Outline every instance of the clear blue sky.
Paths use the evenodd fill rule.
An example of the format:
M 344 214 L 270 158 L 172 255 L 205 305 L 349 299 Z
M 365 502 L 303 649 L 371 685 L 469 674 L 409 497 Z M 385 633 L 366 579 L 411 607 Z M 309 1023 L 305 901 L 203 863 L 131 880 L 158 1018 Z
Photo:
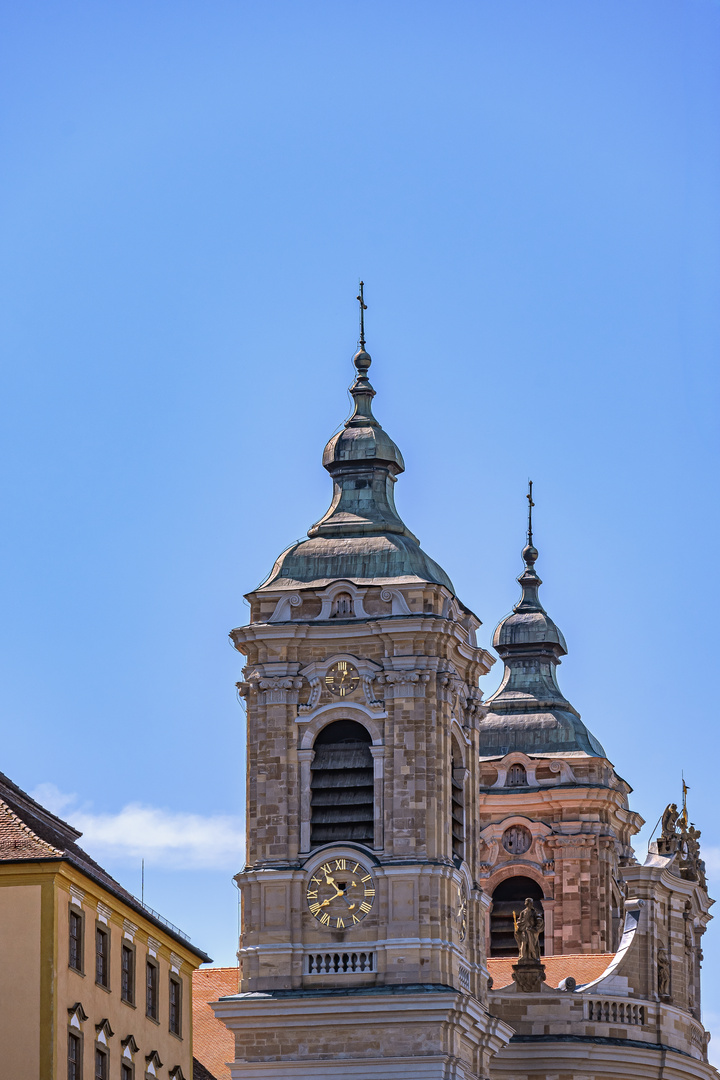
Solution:
M 345 416 L 355 340 L 357 279 L 365 277 L 377 415 L 405 454 L 407 470 L 396 488 L 400 512 L 484 623 L 484 644 L 517 597 L 527 477 L 536 483 L 536 534 L 544 602 L 569 639 L 560 683 L 634 789 L 633 805 L 652 825 L 686 773 L 693 819 L 702 829 L 714 890 L 720 893 L 720 829 L 716 809 L 718 736 L 713 696 L 718 634 L 714 574 L 718 531 L 717 355 L 720 342 L 720 6 L 712 0 L 535 0 L 431 2 L 40 2 L 28 0 L 0 12 L 2 283 L 0 682 L 3 771 L 87 828 L 88 846 L 129 888 L 140 890 L 140 855 L 147 856 L 147 898 L 222 963 L 233 961 L 243 792 L 243 716 L 233 690 L 242 668 L 225 635 L 248 616 L 242 594 L 260 582 L 277 554 L 324 512 L 331 486 L 319 462 L 324 442 Z M 720 1015 L 720 932 L 712 927 L 706 938 L 706 1005 Z

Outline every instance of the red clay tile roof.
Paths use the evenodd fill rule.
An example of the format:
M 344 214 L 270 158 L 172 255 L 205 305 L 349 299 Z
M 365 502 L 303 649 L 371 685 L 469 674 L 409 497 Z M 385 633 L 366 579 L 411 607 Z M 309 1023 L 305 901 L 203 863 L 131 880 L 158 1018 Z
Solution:
M 180 934 L 175 934 L 161 919 L 157 919 L 131 894 L 116 881 L 76 843 L 81 833 L 42 806 L 0 771 L 0 862 L 61 859 L 70 863 L 129 907 L 196 954 L 202 962 L 211 962 L 204 952 L 199 950 Z
M 599 977 L 614 958 L 615 953 L 588 953 L 556 956 L 544 956 L 542 960 L 546 971 L 546 986 L 556 988 L 560 981 L 569 976 L 574 977 L 578 985 L 583 985 Z M 517 958 L 489 958 L 486 965 L 493 980 L 493 992 L 512 983 L 512 965 L 517 962 Z
M 193 972 L 192 992 L 193 1002 L 193 1054 L 209 1073 L 213 1080 L 230 1080 L 230 1071 L 226 1064 L 235 1060 L 234 1037 L 225 1025 L 217 1019 L 208 1003 L 239 992 L 239 968 L 200 968 Z

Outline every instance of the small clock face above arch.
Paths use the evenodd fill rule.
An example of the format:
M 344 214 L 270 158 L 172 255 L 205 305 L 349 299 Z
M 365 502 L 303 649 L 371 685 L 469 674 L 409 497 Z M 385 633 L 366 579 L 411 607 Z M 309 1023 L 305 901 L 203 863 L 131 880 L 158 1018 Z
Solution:
M 362 861 L 346 856 L 332 856 L 310 874 L 306 890 L 306 901 L 310 913 L 320 926 L 329 930 L 346 930 L 351 929 L 365 919 L 372 909 L 376 892 L 376 884 L 371 871 Z
M 359 671 L 348 660 L 339 660 L 330 667 L 325 676 L 325 685 L 329 692 L 335 696 L 345 697 L 354 692 L 360 681 Z
M 502 839 L 502 843 L 505 850 L 511 854 L 522 854 L 529 850 L 532 844 L 532 835 L 528 829 L 521 825 L 513 825 L 504 832 Z

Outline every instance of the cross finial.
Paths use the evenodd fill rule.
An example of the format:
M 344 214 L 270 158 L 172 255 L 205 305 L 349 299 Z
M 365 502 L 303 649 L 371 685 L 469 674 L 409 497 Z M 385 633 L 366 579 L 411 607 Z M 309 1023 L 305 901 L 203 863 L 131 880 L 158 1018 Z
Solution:
M 688 822 L 687 805 L 687 793 L 690 789 L 684 780 L 684 773 L 682 773 L 683 810 L 681 816 L 686 827 Z
M 360 280 L 359 287 L 359 293 L 357 297 L 360 307 L 360 332 L 359 345 L 361 349 L 365 349 L 364 313 L 368 306 L 364 302 L 363 289 L 364 291 L 364 282 Z
M 530 479 L 528 482 L 529 488 L 528 493 L 526 497 L 528 501 L 528 523 L 527 540 L 528 546 L 532 546 L 532 510 L 535 505 L 532 496 L 533 483 Z

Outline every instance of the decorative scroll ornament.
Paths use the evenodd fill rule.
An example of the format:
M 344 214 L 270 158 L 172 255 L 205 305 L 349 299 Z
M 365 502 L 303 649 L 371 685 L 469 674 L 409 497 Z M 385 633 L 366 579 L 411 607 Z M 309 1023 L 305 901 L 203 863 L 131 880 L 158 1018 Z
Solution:
M 362 678 L 362 685 L 366 703 L 369 708 L 376 710 L 384 710 L 384 701 L 377 699 L 373 688 L 373 684 L 376 680 L 375 675 L 364 675 Z
M 322 690 L 322 682 L 319 676 L 317 676 L 309 679 L 310 690 L 310 694 L 307 702 L 298 704 L 298 712 L 306 712 L 310 711 L 316 707 L 320 698 Z
M 438 673 L 438 682 L 441 689 L 446 692 L 448 700 L 450 700 L 453 716 L 461 722 L 465 721 L 464 726 L 468 726 L 472 718 L 480 720 L 487 710 L 482 701 L 483 694 L 479 687 L 470 686 L 454 672 L 446 671 Z

